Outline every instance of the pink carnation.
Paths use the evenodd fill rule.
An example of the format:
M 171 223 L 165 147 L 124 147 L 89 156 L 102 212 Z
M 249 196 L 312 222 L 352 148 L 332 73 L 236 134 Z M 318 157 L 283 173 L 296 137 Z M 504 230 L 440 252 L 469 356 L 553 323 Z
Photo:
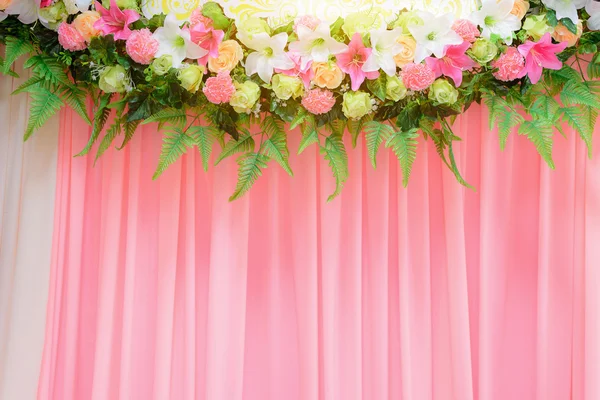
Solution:
M 507 82 L 516 79 L 520 77 L 525 65 L 525 59 L 515 47 L 509 47 L 499 58 L 492 63 L 492 67 L 499 69 L 492 74 L 499 80 Z
M 302 15 L 304 16 L 297 17 L 294 24 L 293 31 L 297 33 L 298 26 L 304 26 L 314 31 L 316 28 L 321 22 L 322 21 L 318 18 L 310 15 Z
M 87 44 L 85 39 L 74 27 L 67 23 L 62 22 L 58 29 L 58 39 L 61 46 L 67 50 L 72 51 L 78 51 L 83 50 L 87 48 Z
M 314 88 L 316 89 L 309 90 L 302 99 L 301 103 L 306 109 L 313 114 L 323 114 L 329 112 L 334 106 L 336 101 L 332 92 L 331 91 L 318 88 Z
M 150 30 L 146 28 L 134 31 L 133 31 L 126 42 L 126 50 L 128 54 L 135 62 L 146 65 L 149 65 L 157 52 L 159 47 L 159 43 L 153 36 Z
M 231 77 L 227 72 L 221 72 L 215 77 L 208 78 L 203 88 L 203 92 L 211 103 L 217 104 L 229 102 L 236 90 Z
M 191 14 L 189 19 L 190 23 L 190 27 L 192 28 L 198 24 L 201 23 L 207 28 L 213 28 L 213 22 L 211 19 L 207 17 L 202 14 L 202 9 L 200 8 L 196 8 Z
M 435 72 L 426 64 L 417 64 L 411 63 L 405 65 L 401 73 L 401 77 L 404 84 L 407 89 L 415 91 L 420 91 L 429 87 L 435 80 Z
M 480 32 L 478 28 L 475 24 L 468 20 L 464 19 L 458 19 L 453 24 L 452 28 L 457 34 L 463 38 L 463 40 L 472 43 L 480 36 Z

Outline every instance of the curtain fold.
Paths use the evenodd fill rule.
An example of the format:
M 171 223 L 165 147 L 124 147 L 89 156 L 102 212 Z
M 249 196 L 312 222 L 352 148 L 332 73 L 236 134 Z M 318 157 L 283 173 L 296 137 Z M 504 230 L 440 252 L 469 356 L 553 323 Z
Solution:
M 499 150 L 497 132 L 487 130 L 487 112 L 475 106 L 456 121 L 455 131 L 463 140 L 454 144 L 458 165 L 475 192 L 460 186 L 441 162 L 432 144 L 421 140 L 408 189 L 403 188 L 397 160 L 387 151 L 380 152 L 377 171 L 372 170 L 362 138 L 357 148 L 349 151 L 350 177 L 341 196 L 328 204 L 325 199 L 335 189 L 329 168 L 313 147 L 296 156 L 300 132 L 289 132 L 293 179 L 275 165 L 268 168 L 248 195 L 232 203 L 226 202 L 236 183 L 236 162 L 228 159 L 204 174 L 199 154 L 192 150 L 154 182 L 151 178 L 161 146 L 155 126 L 143 126 L 124 151 L 109 150 L 93 168 L 93 157 L 72 158 L 86 143 L 90 131 L 70 110 L 62 113 L 51 278 L 43 362 L 38 391 L 39 399 L 173 399 L 236 400 L 481 399 L 590 400 L 600 398 L 600 344 L 600 248 L 600 140 L 597 135 L 592 160 L 576 132 L 564 126 L 569 138 L 555 137 L 555 171 L 547 168 L 525 137 L 511 135 L 504 153 Z

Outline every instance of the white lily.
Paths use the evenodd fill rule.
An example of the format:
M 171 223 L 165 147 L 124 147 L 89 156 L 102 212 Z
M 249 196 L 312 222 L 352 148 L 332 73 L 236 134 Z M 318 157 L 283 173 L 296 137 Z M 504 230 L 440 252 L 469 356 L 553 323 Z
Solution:
M 165 18 L 164 26 L 159 28 L 154 32 L 153 37 L 159 42 L 159 47 L 156 56 L 157 58 L 164 55 L 170 55 L 172 58 L 172 64 L 174 68 L 180 67 L 184 59 L 198 59 L 203 57 L 208 54 L 208 51 L 191 41 L 189 30 L 180 28 L 180 22 L 175 15 L 171 13 Z
M 514 4 L 514 0 L 501 0 L 497 2 L 497 0 L 483 0 L 481 8 L 477 11 L 473 12 L 469 17 L 472 22 L 483 28 L 482 32 L 482 36 L 489 39 L 492 34 L 500 36 L 508 45 L 512 44 L 512 38 L 513 32 L 519 30 L 521 26 L 521 22 L 517 16 L 511 14 Z
M 578 14 L 577 10 L 582 8 L 586 6 L 587 0 L 542 0 L 542 3 L 547 7 L 551 9 L 555 10 L 557 19 L 568 18 L 576 24 L 579 22 Z
M 426 22 L 425 25 L 409 25 L 408 29 L 415 40 L 417 45 L 415 51 L 415 63 L 420 63 L 427 57 L 433 54 L 438 58 L 442 58 L 445 54 L 445 46 L 461 44 L 463 41 L 462 37 L 452 30 L 452 26 L 455 18 L 453 14 L 449 13 L 440 16 L 436 16 L 428 12 L 419 12 L 419 16 Z
M 243 32 L 238 32 L 238 39 L 247 47 L 255 51 L 248 55 L 245 62 L 246 74 L 249 76 L 257 73 L 262 80 L 269 83 L 273 74 L 274 68 L 285 70 L 293 68 L 295 64 L 286 54 L 284 49 L 287 43 L 288 35 L 284 32 L 271 36 L 264 32 L 252 35 L 251 37 Z
M 5 11 L 5 14 L 10 15 L 18 15 L 18 20 L 24 24 L 30 24 L 38 20 L 40 6 L 41 0 L 15 0 L 17 1 L 12 1 Z
M 587 4 L 586 4 L 585 8 L 590 17 L 587 21 L 587 27 L 591 30 L 600 30 L 600 2 L 593 0 L 588 0 Z
M 347 50 L 347 45 L 336 41 L 331 37 L 329 24 L 323 22 L 316 27 L 314 31 L 303 25 L 299 25 L 297 29 L 298 40 L 289 44 L 290 51 L 300 54 L 301 59 L 301 68 L 304 69 L 311 60 L 318 62 L 326 62 L 331 54 L 335 55 Z
M 65 4 L 66 9 L 69 14 L 75 14 L 89 10 L 92 0 L 63 0 L 64 6 Z
M 403 46 L 395 41 L 397 38 L 402 35 L 402 28 L 396 28 L 392 30 L 386 30 L 384 26 L 382 29 L 374 30 L 370 31 L 371 44 L 372 48 L 371 53 L 362 67 L 363 72 L 374 72 L 381 69 L 389 76 L 395 75 L 396 71 L 396 65 L 394 57 L 402 51 Z

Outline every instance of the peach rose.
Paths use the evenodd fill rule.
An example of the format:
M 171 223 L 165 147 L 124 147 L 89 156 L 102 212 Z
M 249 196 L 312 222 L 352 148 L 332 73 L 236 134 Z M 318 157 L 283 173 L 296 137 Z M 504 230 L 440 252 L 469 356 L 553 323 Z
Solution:
M 516 15 L 519 19 L 523 19 L 530 7 L 529 1 L 525 0 L 515 0 L 511 14 Z
M 243 51 L 240 45 L 234 40 L 227 40 L 220 43 L 218 47 L 218 57 L 215 58 L 209 57 L 208 62 L 208 67 L 210 71 L 214 73 L 225 72 L 229 72 L 235 68 L 243 56 Z
M 0 0 L 0 10 L 4 10 L 10 6 L 12 2 L 12 0 Z
M 338 87 L 341 83 L 345 76 L 345 74 L 335 63 L 331 62 L 313 62 L 312 69 L 314 73 L 313 82 L 318 86 L 322 88 L 334 89 Z
M 582 34 L 583 27 L 581 22 L 578 23 L 577 30 L 577 35 L 568 30 L 563 24 L 559 22 L 557 26 L 554 28 L 554 32 L 552 33 L 552 37 L 555 41 L 559 42 L 567 42 L 567 47 L 571 47 L 575 45 L 581 36 Z
M 395 41 L 401 45 L 402 45 L 402 51 L 395 56 L 394 57 L 397 66 L 401 68 L 405 65 L 409 63 L 413 62 L 415 56 L 416 42 L 412 36 L 406 35 L 400 35 Z
M 77 16 L 72 23 L 72 25 L 89 44 L 92 37 L 100 36 L 101 31 L 95 28 L 94 27 L 95 22 L 100 19 L 100 14 L 95 11 L 85 11 Z

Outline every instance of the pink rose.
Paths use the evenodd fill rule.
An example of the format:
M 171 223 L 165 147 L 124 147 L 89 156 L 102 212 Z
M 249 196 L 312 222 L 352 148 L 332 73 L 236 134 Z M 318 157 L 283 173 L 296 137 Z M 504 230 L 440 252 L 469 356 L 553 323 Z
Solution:
M 493 68 L 499 69 L 492 74 L 498 79 L 506 82 L 511 81 L 520 77 L 525 65 L 525 60 L 524 58 L 515 47 L 509 47 L 500 57 L 491 64 Z
M 307 91 L 301 102 L 306 109 L 313 114 L 323 114 L 329 112 L 334 106 L 336 101 L 331 91 L 317 88 Z
M 297 34 L 297 30 L 298 26 L 304 26 L 311 30 L 315 30 L 317 26 L 322 22 L 319 18 L 309 15 L 302 15 L 304 16 L 296 17 L 293 29 Z
M 135 62 L 146 65 L 149 65 L 157 52 L 159 47 L 159 43 L 153 36 L 150 30 L 146 28 L 133 31 L 126 41 L 126 50 L 128 54 Z
M 78 51 L 83 50 L 87 48 L 87 44 L 85 39 L 74 27 L 67 23 L 62 22 L 58 29 L 58 38 L 59 42 L 64 49 L 71 51 Z
M 415 91 L 420 91 L 429 87 L 435 80 L 435 72 L 426 64 L 417 64 L 411 63 L 405 65 L 401 73 L 401 77 L 404 84 L 407 89 Z
M 228 103 L 236 90 L 231 77 L 227 72 L 220 72 L 217 76 L 208 78 L 202 90 L 210 102 L 215 104 Z
M 467 41 L 471 43 L 475 42 L 476 38 L 480 36 L 480 32 L 478 28 L 475 24 L 468 20 L 464 19 L 458 19 L 453 24 L 452 28 L 458 35 L 462 37 L 464 41 Z

